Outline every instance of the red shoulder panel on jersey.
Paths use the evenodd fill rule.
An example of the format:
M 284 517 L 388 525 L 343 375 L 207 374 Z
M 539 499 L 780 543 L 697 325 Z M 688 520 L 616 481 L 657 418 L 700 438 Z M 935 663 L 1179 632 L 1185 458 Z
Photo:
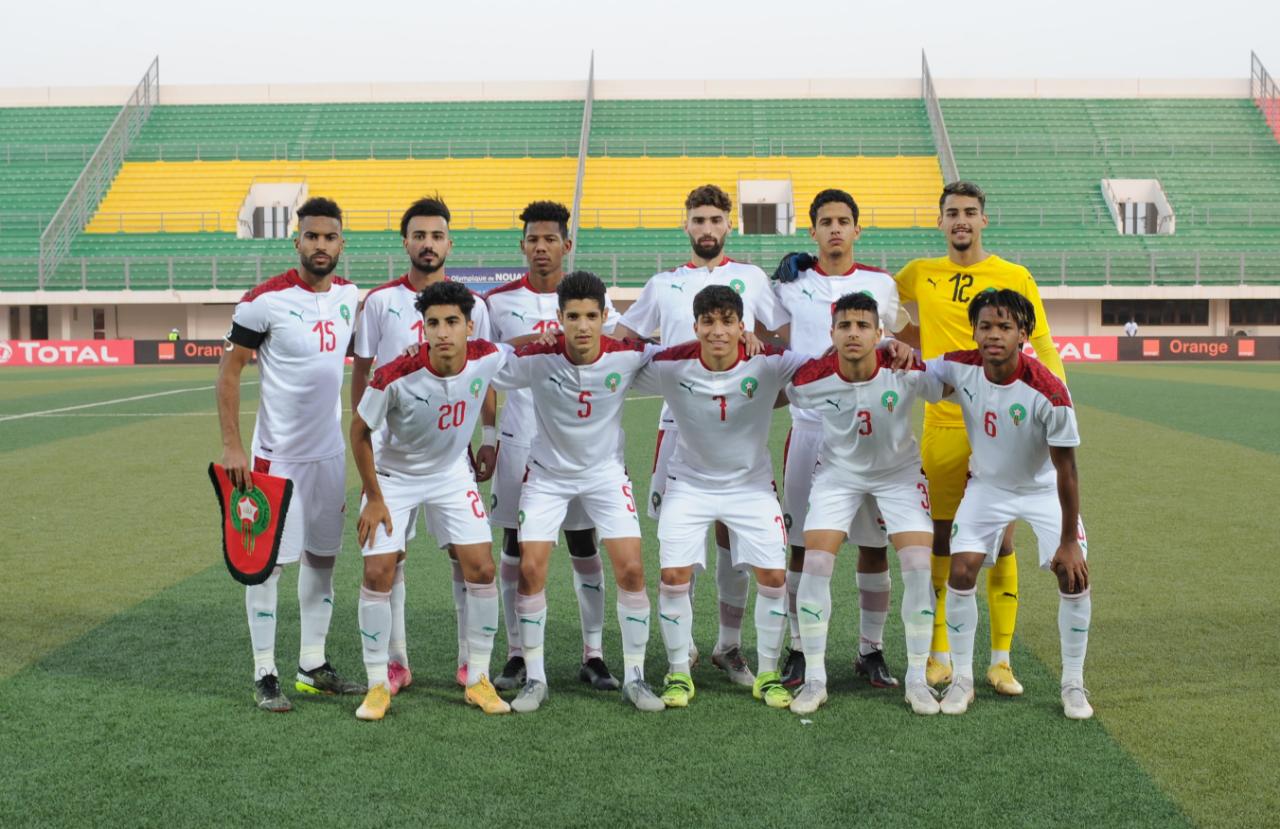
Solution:
M 521 279 L 512 281 L 498 286 L 490 290 L 483 295 L 486 299 L 502 293 L 508 292 L 520 289 L 528 286 L 528 274 L 526 273 Z
M 695 359 L 699 359 L 701 352 L 701 345 L 699 341 L 694 340 L 665 349 L 654 356 L 653 360 L 660 361 L 669 361 Z
M 424 344 L 415 355 L 401 355 L 385 365 L 376 369 L 370 384 L 373 388 L 384 390 L 395 380 L 428 367 L 428 349 Z
M 981 353 L 976 349 L 972 350 L 958 351 L 947 352 L 944 356 L 944 360 L 970 365 L 982 365 Z
M 294 270 L 272 277 L 249 290 L 241 297 L 240 302 L 251 302 L 259 296 L 272 292 L 286 290 L 293 287 L 301 281 Z
M 854 269 L 859 270 L 877 272 L 892 276 L 890 272 L 884 269 L 874 266 L 854 261 Z
M 642 340 L 634 338 L 617 339 L 607 336 L 601 336 L 601 352 L 604 353 L 622 351 L 635 351 L 642 352 L 647 344 Z
M 332 279 L 333 284 L 338 285 L 354 285 L 354 283 L 341 277 L 334 275 Z
M 481 339 L 467 341 L 466 356 L 468 360 L 481 358 L 498 351 L 497 346 L 491 342 Z
M 1069 391 L 1063 381 L 1054 374 L 1038 360 L 1024 356 L 1020 356 L 1021 364 L 1018 379 L 1025 383 L 1046 397 L 1054 407 L 1061 406 L 1072 407 Z
M 758 356 L 776 356 L 784 354 L 787 350 L 783 347 L 779 347 L 767 342 L 761 342 L 762 350 Z M 745 345 L 740 347 L 744 359 L 746 358 L 745 353 Z
M 561 334 L 556 337 L 556 341 L 550 344 L 545 344 L 538 342 L 531 342 L 521 346 L 515 350 L 515 356 L 520 357 L 531 356 L 543 354 L 564 354 L 564 336 Z
M 366 295 L 366 299 L 376 292 L 402 285 L 408 287 L 412 290 L 407 274 L 382 284 L 370 290 Z
M 797 387 L 820 380 L 824 378 L 838 373 L 838 357 L 834 354 L 827 354 L 813 359 L 803 364 L 793 375 L 792 382 Z

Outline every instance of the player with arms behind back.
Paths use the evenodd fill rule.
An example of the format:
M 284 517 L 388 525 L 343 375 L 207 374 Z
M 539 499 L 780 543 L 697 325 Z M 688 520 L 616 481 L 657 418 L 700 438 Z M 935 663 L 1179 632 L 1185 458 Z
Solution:
M 389 644 L 394 628 L 391 591 L 406 550 L 407 530 L 414 525 L 419 508 L 425 510 L 428 525 L 436 539 L 449 539 L 465 578 L 467 669 L 466 701 L 488 713 L 506 713 L 509 709 L 489 681 L 489 660 L 498 617 L 498 591 L 494 581 L 491 529 L 466 453 L 492 378 L 505 362 L 510 349 L 481 340 L 467 341 L 474 328 L 470 316 L 478 300 L 460 283 L 440 281 L 423 290 L 415 306 L 424 323 L 424 344 L 415 354 L 402 356 L 379 368 L 366 389 L 351 423 L 352 450 L 365 492 L 357 533 L 364 555 L 364 575 L 359 604 L 359 626 L 370 690 L 355 716 L 365 720 L 381 720 L 390 706 Z M 371 436 L 385 424 L 387 431 L 381 451 L 375 456 Z
M 693 303 L 695 341 L 662 350 L 642 372 L 636 389 L 661 394 L 678 423 L 678 441 L 667 472 L 667 486 L 658 526 L 662 575 L 659 615 L 669 665 L 662 696 L 667 707 L 686 707 L 696 694 L 690 670 L 691 617 L 690 582 L 695 568 L 705 568 L 705 534 L 716 520 L 728 527 L 734 568 L 754 570 L 758 594 L 754 611 L 758 661 L 752 695 L 774 708 L 787 708 L 792 696 L 781 684 L 778 664 L 786 623 L 785 573 L 787 536 L 773 481 L 768 433 L 779 392 L 807 357 L 771 347 L 749 357 L 743 344 L 743 299 L 728 286 L 710 285 L 698 292 Z
M 908 326 L 898 338 L 910 341 L 918 336 L 922 356 L 926 361 L 951 351 L 975 348 L 968 313 L 969 303 L 981 292 L 991 288 L 1015 290 L 1027 298 L 1035 312 L 1035 323 L 1027 337 L 1042 365 L 1065 381 L 1065 371 L 1053 341 L 1035 280 L 1027 269 L 988 253 L 982 245 L 982 233 L 987 224 L 984 192 L 973 182 L 959 181 L 947 185 L 940 196 L 938 225 L 947 240 L 948 256 L 910 261 L 895 277 L 903 303 L 916 303 L 920 327 Z M 928 671 L 930 684 L 944 684 L 950 677 L 944 590 L 949 566 L 948 559 L 951 524 L 965 488 L 970 465 L 970 447 L 959 406 L 949 400 L 926 406 L 921 447 L 923 466 L 930 487 L 934 530 L 933 586 L 938 602 Z M 1023 689 L 1011 670 L 1010 651 L 1018 604 L 1017 569 L 1010 530 L 987 580 L 992 649 L 987 681 L 1001 694 L 1019 696 Z M 911 358 L 904 354 L 901 365 Z
M 341 209 L 332 200 L 314 196 L 297 210 L 299 267 L 272 278 L 247 292 L 236 306 L 219 367 L 216 391 L 223 450 L 222 463 L 236 488 L 245 488 L 250 481 L 251 457 L 245 454 L 239 427 L 240 380 L 243 369 L 256 349 L 261 381 L 259 407 L 251 446 L 252 470 L 292 479 L 295 490 L 280 541 L 278 565 L 300 562 L 298 585 L 301 639 L 295 690 L 315 694 L 363 694 L 364 687 L 341 677 L 325 658 L 325 644 L 333 609 L 333 566 L 341 547 L 345 502 L 345 447 L 342 438 L 340 400 L 345 356 L 351 337 L 358 296 L 357 286 L 333 275 L 343 246 Z M 246 607 L 255 662 L 255 698 L 260 709 L 282 713 L 293 707 L 280 688 L 274 656 L 279 566 L 263 584 L 246 587 Z
M 978 350 L 952 352 L 928 362 L 929 371 L 954 391 L 972 446 L 972 475 L 954 520 L 947 597 L 947 623 L 950 630 L 954 677 L 943 697 L 940 710 L 947 714 L 963 714 L 974 698 L 973 659 L 974 633 L 977 625 L 976 580 L 980 568 L 994 564 L 1009 524 L 1024 519 L 1035 532 L 1041 566 L 1057 575 L 1060 594 L 1058 621 L 1062 658 L 1061 697 L 1066 717 L 1085 720 L 1093 714 L 1082 679 L 1091 613 L 1091 598 L 1085 534 L 1080 515 L 1075 448 L 1080 442 L 1072 401 L 1065 384 L 1038 361 L 1022 356 L 1021 347 L 1036 326 L 1035 308 L 1025 296 L 1007 289 L 979 292 L 968 308 Z
M 519 348 L 493 383 L 500 389 L 529 389 L 538 430 L 529 454 L 518 514 L 521 551 L 519 589 L 516 602 L 528 679 L 511 707 L 522 714 L 536 711 L 548 696 L 544 654 L 547 614 L 545 586 L 549 558 L 570 503 L 579 501 L 600 534 L 613 565 L 618 594 L 617 613 L 623 641 L 624 671 L 623 698 L 643 711 L 662 711 L 664 706 L 644 680 L 644 660 L 649 634 L 650 603 L 646 592 L 638 518 L 629 478 L 617 454 L 625 392 L 658 347 L 601 336 L 607 315 L 604 283 L 593 274 L 579 271 L 566 276 L 557 286 L 559 334 L 552 344 L 533 343 Z
M 943 397 L 943 385 L 925 372 L 918 360 L 907 372 L 893 372 L 889 353 L 876 349 L 882 335 L 877 301 L 864 293 L 845 294 L 834 303 L 829 337 L 835 351 L 802 365 L 785 391 L 795 407 L 820 413 L 824 438 L 816 463 L 805 521 L 804 567 L 798 588 L 800 627 L 806 661 L 806 683 L 791 704 L 791 710 L 805 715 L 813 712 L 827 699 L 825 661 L 826 639 L 832 608 L 830 584 L 838 551 L 856 514 L 874 497 L 900 560 L 904 589 L 901 611 L 906 635 L 908 666 L 905 701 L 919 714 L 937 714 L 939 705 L 925 679 L 932 615 L 929 560 L 932 536 L 928 489 L 920 468 L 920 456 L 910 422 L 916 397 L 935 402 Z

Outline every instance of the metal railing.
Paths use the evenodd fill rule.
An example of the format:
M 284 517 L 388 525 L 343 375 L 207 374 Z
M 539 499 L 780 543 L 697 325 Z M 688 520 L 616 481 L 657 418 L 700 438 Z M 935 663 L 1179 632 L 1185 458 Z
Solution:
M 1067 248 L 1053 249 L 1000 250 L 1002 257 L 1029 267 L 1040 285 L 1280 285 L 1280 249 L 1165 251 L 1103 251 Z M 48 290 L 245 290 L 273 275 L 297 266 L 296 252 L 284 249 L 259 255 L 86 257 L 68 257 L 42 287 Z M 676 252 L 664 254 L 579 251 L 576 267 L 593 271 L 614 286 L 640 286 L 654 273 L 683 263 L 689 254 Z M 363 287 L 375 286 L 402 274 L 407 265 L 402 251 L 343 255 L 337 272 Z M 31 290 L 38 286 L 38 261 L 34 259 L 0 259 L 0 291 Z M 914 258 L 937 256 L 936 247 L 859 253 L 859 260 L 891 270 Z M 518 253 L 496 255 L 452 255 L 449 264 L 455 267 L 484 266 L 523 269 L 524 264 Z M 751 254 L 733 254 L 736 259 L 755 263 L 770 273 L 784 252 L 796 246 L 788 237 L 775 251 Z
M 925 52 L 922 49 L 921 82 L 921 96 L 925 103 L 939 162 L 943 175 L 944 183 L 948 184 L 959 179 L 959 174 L 952 146 L 947 131 L 941 108 L 934 87 Z
M 233 211 L 153 211 L 149 212 L 99 212 L 94 218 L 93 233 L 234 233 L 239 219 Z M 1114 221 L 1104 204 L 1047 204 L 989 205 L 987 209 L 991 227 L 1029 228 L 1038 227 L 1111 227 Z M 1280 227 L 1280 203 L 1224 203 L 1180 208 L 1176 215 L 1180 227 L 1263 228 Z M 671 229 L 683 226 L 687 212 L 681 207 L 638 206 L 626 208 L 583 208 L 576 212 L 580 229 Z M 867 205 L 860 209 L 860 224 L 864 227 L 903 228 L 930 228 L 936 224 L 937 208 L 933 205 Z M 452 210 L 452 230 L 520 230 L 519 208 L 497 208 L 481 209 L 456 208 Z M 401 210 L 344 210 L 345 229 L 351 232 L 398 232 Z M 0 213 L 0 236 L 31 231 L 43 214 Z
M 1137 136 L 1088 139 L 1047 135 L 1027 135 L 1009 134 L 985 136 L 977 135 L 964 136 L 952 142 L 952 148 L 963 156 L 1028 157 L 1110 157 L 1193 158 L 1204 161 L 1216 158 L 1251 157 L 1277 153 L 1275 142 L 1246 138 L 1210 138 L 1196 137 L 1174 141 L 1168 138 Z
M 1251 97 L 1262 112 L 1276 139 L 1280 142 L 1280 89 L 1269 74 L 1256 53 L 1251 51 Z
M 589 63 L 589 68 L 584 97 L 583 115 L 580 131 L 574 193 L 571 211 L 571 219 L 570 238 L 577 238 L 580 222 L 580 212 L 585 180 L 585 165 L 590 139 L 592 112 L 594 97 L 594 51 L 592 51 Z M 571 248 L 567 261 L 567 269 L 572 271 L 574 266 L 576 250 Z
M 151 63 L 128 100 L 122 108 L 40 237 L 39 254 L 39 272 L 42 285 L 46 276 L 57 271 L 59 262 L 68 253 L 73 239 L 88 223 L 127 155 L 130 144 L 140 131 L 158 100 L 158 56 Z
M 0 163 L 7 164 L 33 163 L 46 164 L 60 162 L 86 164 L 96 148 L 95 144 L 33 144 L 8 143 L 0 145 Z

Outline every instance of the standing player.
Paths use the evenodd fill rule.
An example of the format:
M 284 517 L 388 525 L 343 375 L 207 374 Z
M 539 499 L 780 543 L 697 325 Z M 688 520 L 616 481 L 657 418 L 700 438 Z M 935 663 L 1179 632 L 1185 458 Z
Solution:
M 371 290 L 362 303 L 355 332 L 351 398 L 353 414 L 357 411 L 373 367 L 387 365 L 403 353 L 406 346 L 425 341 L 424 320 L 414 305 L 420 292 L 428 286 L 448 279 L 444 269 L 452 244 L 449 234 L 450 210 L 439 198 L 424 198 L 412 203 L 400 220 L 402 242 L 410 262 L 409 271 L 399 278 Z M 413 682 L 407 655 L 404 618 L 405 596 L 404 556 L 403 551 L 396 565 L 391 595 L 392 623 L 390 641 L 389 687 L 393 695 Z M 452 580 L 458 640 L 457 681 L 465 687 L 467 665 L 464 576 L 455 554 L 451 549 Z M 471 314 L 472 336 L 481 339 L 489 338 L 488 312 L 483 302 L 477 302 Z M 379 454 L 384 432 L 374 432 L 373 445 L 375 455 Z M 481 469 L 479 480 L 487 480 L 493 469 Z M 486 408 L 487 425 L 492 425 L 493 410 Z M 407 527 L 407 539 L 414 537 L 414 527 Z M 448 537 L 437 537 L 442 544 L 448 544 Z
M 520 246 L 530 268 L 522 279 L 494 289 L 486 295 L 494 339 L 518 346 L 541 340 L 550 341 L 560 328 L 557 288 L 563 277 L 563 258 L 573 247 L 568 235 L 569 210 L 561 204 L 539 200 L 528 205 L 520 215 L 524 230 Z M 521 488 L 536 427 L 530 391 L 517 388 L 507 395 L 499 425 L 500 442 L 492 490 L 491 523 L 503 529 L 504 538 L 499 575 L 508 645 L 508 660 L 494 683 L 499 690 L 512 690 L 524 686 L 527 676 L 516 606 L 516 594 L 520 571 L 520 551 L 517 532 Z M 599 690 L 614 690 L 620 686 L 603 660 L 602 643 L 604 616 L 603 565 L 597 549 L 595 534 L 581 503 L 573 503 L 568 511 L 563 531 L 573 567 L 573 579 L 581 616 L 583 649 L 580 678 Z M 612 329 L 614 310 L 606 295 L 606 333 Z
M 820 191 L 809 206 L 810 236 L 818 244 L 818 259 L 804 254 L 789 254 L 777 268 L 775 290 L 789 322 L 778 331 L 790 348 L 816 358 L 831 349 L 830 323 L 833 304 L 844 295 L 861 292 L 876 300 L 883 331 L 897 332 L 905 323 L 893 277 L 884 270 L 855 262 L 854 247 L 861 234 L 858 206 L 851 195 L 837 188 Z M 887 667 L 883 654 L 883 633 L 889 609 L 892 585 L 884 536 L 874 498 L 867 499 L 867 509 L 858 512 L 849 537 L 859 548 L 856 577 L 860 605 L 858 654 L 853 666 L 877 688 L 895 687 L 898 683 Z M 784 454 L 784 514 L 792 540 L 803 542 L 807 537 L 805 520 L 816 463 L 823 440 L 823 418 L 817 411 L 791 406 L 792 425 Z M 793 688 L 805 682 L 806 668 L 796 599 L 805 562 L 805 546 L 792 543 L 787 579 L 791 648 L 783 673 L 784 684 Z
M 415 307 L 424 323 L 424 347 L 412 356 L 402 356 L 379 368 L 362 398 L 351 425 L 352 449 L 365 494 L 357 534 L 364 553 L 364 576 L 359 605 L 359 625 L 370 690 L 355 716 L 366 721 L 383 719 L 392 698 L 389 645 L 396 627 L 392 604 L 393 585 L 402 571 L 408 533 L 421 506 L 433 535 L 449 540 L 465 579 L 466 701 L 490 715 L 510 711 L 489 681 L 489 662 L 498 621 L 498 592 L 494 580 L 491 530 L 466 452 L 491 381 L 506 360 L 509 349 L 481 340 L 467 341 L 474 329 L 469 315 L 478 303 L 470 291 L 458 283 L 439 281 L 422 290 Z M 388 432 L 375 458 L 371 435 L 385 424 Z
M 1042 364 L 1062 380 L 1066 374 L 1052 339 L 1036 283 L 1027 269 L 984 251 L 981 236 L 987 222 L 984 191 L 972 182 L 958 181 L 947 185 L 941 194 L 938 224 L 948 242 L 948 255 L 942 258 L 913 260 L 895 276 L 903 303 L 916 303 L 920 327 L 908 326 L 899 338 L 910 341 L 916 337 L 925 361 L 951 351 L 975 348 L 967 308 L 974 297 L 987 289 L 1015 289 L 1033 305 L 1036 323 L 1027 336 Z M 962 496 L 969 471 L 970 446 L 959 407 L 951 401 L 927 405 L 921 447 L 924 471 L 929 483 L 934 523 L 934 552 L 932 578 L 937 604 L 928 678 L 931 684 L 944 684 L 950 677 L 944 591 L 949 565 L 951 525 Z M 1017 696 L 1023 689 L 1012 673 L 1009 654 L 1017 613 L 1017 570 L 1010 532 L 1006 537 L 994 567 L 989 571 L 987 581 L 992 648 L 987 680 L 1000 694 Z
M 549 558 L 571 502 L 578 500 L 599 532 L 613 564 L 618 593 L 617 612 L 623 643 L 624 671 L 623 698 L 643 711 L 660 711 L 665 707 L 644 680 L 644 661 L 649 635 L 650 602 L 646 593 L 638 517 L 628 476 L 614 449 L 621 438 L 621 417 L 626 390 L 657 348 L 637 341 L 621 342 L 601 335 L 608 314 L 604 283 L 592 274 L 580 271 L 565 276 L 557 288 L 559 333 L 552 344 L 535 343 L 521 347 L 494 381 L 498 389 L 527 389 L 531 394 L 537 427 L 521 491 L 518 516 L 521 549 L 519 590 L 516 601 L 528 678 L 511 707 L 522 714 L 536 711 L 548 696 L 544 651 L 547 616 L 545 585 Z
M 691 261 L 677 268 L 654 275 L 647 281 L 638 299 L 622 316 L 614 335 L 620 338 L 650 335 L 658 329 L 663 346 L 673 346 L 689 340 L 693 330 L 692 297 L 706 285 L 727 285 L 743 298 L 743 321 L 749 338 L 758 321 L 765 329 L 776 330 L 783 321 L 777 303 L 764 272 L 754 265 L 733 261 L 722 253 L 731 225 L 732 201 L 722 189 L 709 183 L 691 191 L 685 201 L 687 215 L 685 227 L 692 249 Z M 750 687 L 755 679 L 741 653 L 741 629 L 749 588 L 749 572 L 733 568 L 727 528 L 716 523 L 717 564 L 716 577 L 719 602 L 719 633 L 711 663 L 725 671 L 733 682 Z M 665 403 L 660 415 L 648 510 L 650 517 L 658 519 L 670 460 L 676 444 L 676 423 Z M 694 644 L 691 658 L 696 659 L 697 648 Z
M 690 671 L 692 607 L 689 592 L 693 571 L 706 565 L 705 536 L 714 521 L 728 526 L 733 568 L 753 568 L 758 583 L 754 617 L 757 637 L 758 669 L 752 695 L 774 708 L 788 707 L 792 696 L 781 684 L 778 664 L 786 620 L 785 597 L 786 531 L 773 482 L 768 433 L 777 396 L 806 356 L 771 348 L 749 357 L 744 346 L 743 303 L 740 294 L 723 285 L 709 285 L 698 292 L 693 299 L 695 341 L 664 349 L 644 370 L 636 387 L 663 395 L 678 426 L 677 444 L 667 470 L 667 485 L 658 525 L 662 574 L 659 613 L 669 666 L 661 698 L 668 707 L 686 707 L 696 694 Z
M 935 402 L 942 398 L 943 387 L 917 360 L 908 372 L 893 372 L 889 353 L 877 349 L 882 331 L 877 301 L 864 293 L 849 293 L 836 300 L 832 312 L 829 339 L 836 351 L 802 365 L 786 390 L 794 408 L 819 414 L 824 437 L 817 460 L 805 520 L 805 553 L 798 591 L 801 636 L 806 660 L 805 685 L 790 705 L 793 712 L 809 715 L 827 700 L 825 660 L 826 641 L 832 606 L 830 586 L 836 555 L 854 518 L 874 497 L 900 560 L 904 589 L 901 612 L 906 634 L 908 665 L 905 700 L 920 714 L 936 714 L 940 707 L 925 679 L 931 627 L 930 556 L 932 533 L 927 485 L 920 471 L 920 454 L 910 423 L 916 397 Z
M 1061 700 L 1068 719 L 1089 719 L 1093 713 L 1082 679 L 1091 614 L 1091 601 L 1085 532 L 1080 517 L 1075 447 L 1080 443 L 1073 406 L 1066 385 L 1040 362 L 1022 357 L 1021 346 L 1036 327 L 1036 311 L 1030 299 L 1010 289 L 979 292 L 968 309 L 978 350 L 952 352 L 929 361 L 929 371 L 954 390 L 972 446 L 972 475 L 954 519 L 946 606 L 954 676 L 940 703 L 943 714 L 963 714 L 974 699 L 973 650 L 977 622 L 976 581 L 980 568 L 994 564 L 1009 525 L 1020 518 L 1028 522 L 1036 535 L 1040 565 L 1056 574 L 1060 592 L 1058 619 L 1062 655 Z
M 247 488 L 251 471 L 291 478 L 295 492 L 282 534 L 276 571 L 262 584 L 246 587 L 246 606 L 255 666 L 255 698 L 260 709 L 277 712 L 291 711 L 291 704 L 280 688 L 275 660 L 277 589 L 282 565 L 301 561 L 298 580 L 301 639 L 296 690 L 316 694 L 364 693 L 364 687 L 341 677 L 325 658 L 325 644 L 333 609 L 333 566 L 341 547 L 345 502 L 345 451 L 341 429 L 340 395 L 346 350 L 350 340 L 359 291 L 354 284 L 333 275 L 343 246 L 341 209 L 333 201 L 318 197 L 307 200 L 297 211 L 299 268 L 278 275 L 247 292 L 236 306 L 220 364 L 216 388 L 223 453 L 221 461 L 235 487 Z M 261 382 L 259 407 L 249 456 L 245 454 L 239 426 L 240 382 L 242 371 L 256 349 Z

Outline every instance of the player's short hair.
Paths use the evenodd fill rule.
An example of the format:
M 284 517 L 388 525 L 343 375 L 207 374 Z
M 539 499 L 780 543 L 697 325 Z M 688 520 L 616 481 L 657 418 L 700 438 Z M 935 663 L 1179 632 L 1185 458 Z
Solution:
M 837 189 L 825 189 L 816 194 L 809 208 L 810 225 L 816 225 L 818 211 L 823 206 L 829 203 L 842 203 L 848 205 L 852 212 L 852 216 L 855 226 L 858 222 L 860 213 L 857 203 L 848 192 Z
M 343 221 L 342 211 L 336 202 L 327 198 L 318 196 L 309 198 L 298 208 L 295 214 L 301 224 L 302 219 L 309 217 L 325 217 L 335 219 L 341 225 Z
M 558 224 L 562 239 L 567 239 L 569 235 L 569 222 L 571 214 L 568 208 L 563 204 L 547 200 L 530 202 L 521 213 L 519 217 L 523 224 L 523 232 L 527 233 L 529 224 L 535 222 L 554 222 Z
M 451 222 L 451 214 L 449 208 L 437 195 L 435 196 L 422 198 L 414 202 L 403 214 L 400 223 L 400 233 L 403 238 L 407 238 L 408 227 L 411 220 L 416 217 L 442 217 L 447 225 Z
M 1029 335 L 1035 329 L 1036 321 L 1034 306 L 1023 294 L 1010 289 L 996 289 L 992 288 L 980 292 L 971 302 L 968 308 L 968 315 L 971 326 L 976 326 L 980 312 L 983 308 L 991 307 L 1005 310 L 1023 332 Z
M 744 308 L 741 296 L 729 286 L 721 285 L 708 285 L 696 293 L 693 299 L 692 309 L 695 320 L 700 319 L 703 315 L 721 313 L 732 310 L 741 321 L 744 316 Z
M 558 302 L 559 307 L 562 311 L 571 300 L 595 300 L 602 312 L 606 306 L 606 287 L 603 281 L 592 272 L 579 270 L 565 275 L 560 282 L 557 288 Z
M 706 184 L 696 188 L 689 193 L 685 201 L 685 210 L 689 211 L 702 206 L 713 206 L 727 213 L 732 211 L 732 201 L 726 192 L 721 188 L 713 184 Z
M 985 205 L 986 195 L 984 190 L 978 185 L 972 181 L 958 180 L 945 185 L 939 200 L 939 211 L 943 209 L 946 199 L 950 196 L 963 196 L 976 198 L 979 202 L 980 208 L 985 213 Z
M 452 305 L 458 307 L 465 319 L 470 320 L 475 304 L 475 298 L 471 291 L 461 283 L 449 280 L 442 280 L 426 286 L 418 295 L 415 301 L 415 307 L 421 315 L 425 316 L 427 309 L 434 306 L 443 306 Z
M 845 294 L 838 298 L 832 305 L 832 314 L 833 322 L 838 314 L 853 310 L 870 312 L 873 316 L 878 317 L 878 302 L 870 293 L 863 291 Z

